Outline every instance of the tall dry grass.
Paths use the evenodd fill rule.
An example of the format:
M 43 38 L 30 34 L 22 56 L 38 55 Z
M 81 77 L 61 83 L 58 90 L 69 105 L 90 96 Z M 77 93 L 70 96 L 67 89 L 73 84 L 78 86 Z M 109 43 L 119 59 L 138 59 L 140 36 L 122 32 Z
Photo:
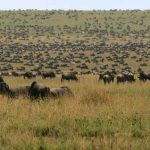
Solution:
M 9 100 L 5 97 L 0 96 L 0 149 L 19 149 L 43 150 L 48 149 L 86 149 L 130 149 L 150 149 L 150 82 L 142 83 L 138 82 L 131 84 L 122 84 L 118 85 L 114 83 L 109 85 L 104 85 L 103 82 L 98 82 L 98 76 L 81 76 L 79 82 L 60 82 L 60 76 L 53 80 L 44 80 L 38 77 L 36 80 L 41 83 L 50 87 L 69 86 L 72 90 L 75 96 L 73 97 L 65 97 L 55 100 L 51 99 L 39 102 L 31 102 L 27 99 L 20 98 L 15 100 Z M 11 87 L 16 87 L 24 85 L 30 85 L 33 80 L 25 80 L 22 78 L 9 78 L 4 78 Z

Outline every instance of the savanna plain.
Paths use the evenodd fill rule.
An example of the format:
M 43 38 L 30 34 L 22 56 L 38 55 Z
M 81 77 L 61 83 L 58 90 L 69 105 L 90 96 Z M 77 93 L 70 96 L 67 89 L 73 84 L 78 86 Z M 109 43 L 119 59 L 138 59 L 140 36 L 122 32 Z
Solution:
M 4 74 L 4 79 L 9 86 L 14 88 L 31 84 L 34 80 L 50 88 L 64 86 L 68 86 L 72 91 L 75 96 L 66 96 L 54 99 L 49 98 L 44 100 L 36 101 L 32 101 L 28 98 L 22 97 L 15 99 L 9 99 L 5 96 L 0 95 L 0 150 L 97 150 L 150 150 L 150 81 L 143 82 L 139 81 L 137 69 L 141 68 L 148 74 L 150 70 L 150 11 L 133 10 L 121 11 L 114 10 L 108 11 L 65 11 L 61 10 L 57 11 L 19 10 L 17 11 L 0 11 L 0 73 Z M 131 70 L 135 76 L 137 82 L 129 83 L 123 83 L 117 84 L 116 82 L 104 85 L 103 81 L 98 81 L 100 72 L 104 72 L 112 69 L 116 69 L 117 73 L 127 69 Z M 44 71 L 53 71 L 57 73 L 56 78 L 52 79 L 42 79 L 40 75 L 33 79 L 25 79 L 18 73 L 35 70 Z M 61 82 L 61 73 L 70 71 L 74 71 L 78 72 L 79 81 L 67 81 Z M 19 74 L 19 77 L 9 76 L 12 71 Z
M 79 82 L 66 82 L 61 85 L 65 85 L 73 89 L 74 97 L 65 97 L 58 99 L 48 99 L 44 101 L 36 102 L 32 102 L 28 99 L 21 97 L 15 100 L 10 100 L 5 97 L 0 97 L 1 101 L 0 102 L 1 109 L 0 110 L 0 148 L 3 149 L 37 149 L 41 150 L 50 149 L 123 149 L 150 149 L 150 101 L 149 103 L 150 92 L 149 83 L 137 82 L 132 84 L 128 83 L 118 85 L 114 83 L 106 85 L 101 81 L 98 82 L 98 76 L 92 76 L 88 75 L 86 76 L 81 76 Z M 30 84 L 32 80 L 24 80 L 21 78 L 12 78 L 6 77 L 5 80 L 13 87 Z M 44 80 L 39 77 L 37 81 L 50 87 L 56 87 L 60 86 L 60 77 L 52 80 Z

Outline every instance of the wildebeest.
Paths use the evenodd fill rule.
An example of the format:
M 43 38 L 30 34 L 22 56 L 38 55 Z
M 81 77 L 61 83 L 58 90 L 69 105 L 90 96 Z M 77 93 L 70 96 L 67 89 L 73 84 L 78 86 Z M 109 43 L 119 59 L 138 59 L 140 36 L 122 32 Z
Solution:
M 56 76 L 54 72 L 44 72 L 43 74 L 42 72 L 42 77 L 43 79 L 50 78 L 55 78 Z
M 70 73 L 68 74 L 62 74 L 61 78 L 61 82 L 63 82 L 65 80 L 70 81 L 71 80 L 78 81 L 78 79 L 76 75 L 77 74 Z
M 35 80 L 34 83 L 33 81 L 30 87 L 28 95 L 29 95 L 30 99 L 39 99 L 39 98 L 43 99 L 48 97 L 50 92 L 50 89 L 47 87 L 43 85 L 38 84 Z
M 99 81 L 103 79 L 104 74 L 99 74 Z
M 99 75 L 99 80 L 103 80 L 104 82 L 104 84 L 112 82 L 114 82 L 114 74 L 108 71 L 104 73 Z
M 126 81 L 125 78 L 124 74 L 120 74 L 122 73 L 118 74 L 116 78 L 117 78 L 117 83 L 122 83 Z
M 9 85 L 4 82 L 1 82 L 0 85 L 0 94 L 8 96 L 10 98 L 16 98 L 20 96 L 20 95 L 26 97 L 28 96 L 28 93 L 30 86 L 26 86 L 14 88 L 10 88 Z
M 126 76 L 126 80 L 129 82 L 135 82 L 136 80 L 133 73 L 129 72 L 130 73 L 126 73 L 128 74 L 124 76 Z
M 109 74 L 105 74 L 103 77 L 104 84 L 112 82 L 114 82 L 114 76 Z
M 142 71 L 140 72 L 138 77 L 140 81 L 145 81 L 150 80 L 150 73 L 145 73 Z
M 20 96 L 27 97 L 28 97 L 28 93 L 30 88 L 30 86 L 22 86 L 24 87 L 10 88 L 9 89 L 8 93 L 7 93 L 9 98 L 16 98 Z
M 117 75 L 117 83 L 129 82 L 133 82 L 136 81 L 136 80 L 133 73 L 129 72 L 124 72 Z
M 8 84 L 7 84 L 4 82 L 0 82 L 0 94 L 3 95 L 7 95 L 9 90 L 9 88 Z
M 73 94 L 71 90 L 71 89 L 66 86 L 62 86 L 64 87 L 56 88 L 51 88 L 50 91 L 50 97 L 55 98 L 59 97 L 60 96 L 68 95 L 72 96 Z
M 31 72 L 28 72 L 24 73 L 23 77 L 24 75 L 24 79 L 29 78 L 27 79 L 35 78 L 37 76 Z

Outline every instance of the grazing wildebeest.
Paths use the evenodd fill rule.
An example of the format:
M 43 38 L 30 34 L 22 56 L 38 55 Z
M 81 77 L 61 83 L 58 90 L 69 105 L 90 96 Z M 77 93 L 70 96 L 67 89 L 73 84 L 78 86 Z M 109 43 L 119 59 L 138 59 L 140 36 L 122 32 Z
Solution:
M 117 75 L 117 83 L 131 82 L 137 81 L 136 80 L 134 76 L 133 73 L 129 72 L 124 72 Z
M 27 79 L 35 78 L 37 76 L 35 75 L 31 72 L 27 72 L 25 73 L 24 74 L 24 79 L 29 78 Z
M 50 92 L 50 89 L 47 87 L 39 84 L 35 81 L 33 82 L 32 83 L 30 87 L 28 95 L 29 95 L 30 99 L 35 99 L 35 100 L 40 98 L 43 99 L 48 97 Z
M 55 78 L 56 76 L 54 72 L 44 72 L 43 74 L 42 72 L 42 77 L 43 79 L 50 78 Z
M 9 87 L 8 93 L 8 97 L 11 98 L 16 98 L 20 96 L 21 96 L 25 97 L 23 98 L 28 97 L 28 93 L 30 88 L 30 86 L 22 86 L 24 87 L 10 88 Z
M 103 80 L 104 82 L 104 84 L 112 82 L 114 82 L 114 77 L 113 73 L 112 73 L 108 71 L 103 74 L 100 74 L 99 76 L 99 80 Z
M 136 80 L 133 73 L 130 72 L 126 74 L 125 73 L 126 81 L 131 82 L 135 82 Z
M 108 83 L 109 85 L 110 82 L 114 82 L 114 76 L 110 74 L 105 74 L 103 77 L 104 84 Z
M 21 95 L 25 97 L 26 96 L 27 98 L 28 94 L 28 93 L 30 86 L 26 86 L 15 88 L 11 88 L 8 86 L 9 85 L 4 82 L 1 82 L 0 85 L 0 94 L 8 96 L 10 98 L 16 98 L 20 96 Z
M 72 96 L 73 94 L 73 93 L 70 88 L 69 88 L 66 86 L 58 88 L 51 88 L 50 91 L 50 97 L 55 98 L 57 98 L 61 96 L 68 95 Z
M 71 80 L 78 81 L 78 79 L 76 75 L 77 74 L 70 73 L 68 74 L 62 74 L 61 81 L 62 82 L 65 80 L 70 81 Z
M 121 74 L 121 73 L 117 75 L 117 83 L 122 83 L 126 81 L 124 74 Z
M 140 72 L 138 77 L 140 81 L 145 81 L 150 80 L 150 73 L 145 73 L 142 71 Z

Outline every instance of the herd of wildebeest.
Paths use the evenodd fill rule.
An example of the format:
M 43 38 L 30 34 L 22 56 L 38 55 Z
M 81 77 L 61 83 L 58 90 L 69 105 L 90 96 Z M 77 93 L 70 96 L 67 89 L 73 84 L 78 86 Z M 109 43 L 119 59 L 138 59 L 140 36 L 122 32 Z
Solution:
M 6 82 L 3 77 L 21 77 L 25 79 L 33 79 L 40 75 L 43 79 L 50 78 L 54 78 L 58 75 L 61 76 L 61 83 L 65 80 L 71 81 L 72 80 L 80 82 L 80 75 L 96 75 L 100 77 L 96 80 L 102 81 L 106 84 L 110 84 L 111 82 L 115 82 L 118 84 L 129 82 L 134 82 L 138 79 L 145 82 L 150 80 L 150 51 L 149 34 L 150 28 L 148 20 L 149 20 L 149 11 L 142 11 L 138 10 L 130 11 L 118 11 L 114 10 L 108 11 L 93 11 L 89 12 L 79 11 L 38 11 L 29 10 L 25 11 L 7 11 L 5 12 L 1 11 L 0 16 L 1 21 L 0 26 L 0 78 L 1 76 L 0 85 L 0 94 L 14 99 L 19 96 L 22 95 L 32 100 L 59 97 L 65 95 L 73 95 L 73 93 L 69 87 L 63 87 L 51 89 L 34 81 L 31 85 L 23 86 L 25 87 L 11 88 Z
M 37 83 L 37 81 L 33 81 L 31 85 L 27 86 L 25 86 L 14 88 L 10 88 L 8 84 L 4 81 L 3 77 L 0 77 L 0 94 L 9 98 L 14 99 L 20 97 L 18 96 L 23 96 L 25 98 L 29 97 L 32 100 L 36 100 L 48 98 L 57 98 L 64 95 L 73 95 L 73 93 L 70 88 L 66 87 L 68 86 L 64 86 L 57 88 L 50 88 L 41 84 Z M 34 77 L 36 77 L 32 75 L 29 72 L 24 75 L 25 78 L 25 76 L 30 79 Z M 52 72 L 46 77 L 48 77 L 52 78 L 51 73 L 54 73 Z M 68 80 L 68 79 L 67 75 L 66 78 L 63 78 Z
M 72 91 L 69 87 L 65 86 L 64 86 L 57 88 L 50 88 L 41 84 L 40 85 L 37 81 L 33 81 L 31 85 L 19 87 L 17 88 L 10 88 L 9 86 L 4 80 L 2 76 L 0 76 L 0 94 L 7 97 L 12 99 L 16 98 L 21 95 L 25 97 L 27 97 L 32 100 L 46 99 L 48 98 L 52 99 L 62 97 L 60 96 L 68 95 L 73 96 L 73 92 Z M 131 71 L 126 71 L 119 73 L 118 73 L 113 70 L 111 71 L 107 71 L 104 73 L 99 74 L 99 79 L 97 80 L 103 80 L 104 84 L 110 84 L 110 83 L 115 81 L 115 77 L 116 79 L 117 84 L 122 83 L 128 82 L 131 83 L 136 81 L 136 79 L 134 75 Z M 70 81 L 74 81 L 79 82 L 79 79 L 76 72 L 69 72 L 71 73 L 61 75 L 61 82 L 63 82 L 65 80 Z M 143 70 L 139 69 L 138 70 L 139 74 L 138 79 L 139 77 L 139 80 L 144 82 L 146 81 L 150 81 L 150 73 L 145 73 Z M 44 72 L 40 74 L 43 79 L 49 78 L 51 79 L 56 77 L 56 75 L 55 73 L 51 71 L 52 72 Z M 37 75 L 32 73 L 33 72 L 27 72 L 23 74 L 24 79 L 29 79 L 36 78 Z
M 61 74 L 66 71 L 69 72 L 77 72 L 80 74 L 98 74 L 110 70 L 122 71 L 131 70 L 135 73 L 135 72 L 139 66 L 141 68 L 148 73 L 150 64 L 149 21 L 149 11 L 142 11 L 138 10 L 130 11 L 118 11 L 114 10 L 108 11 L 67 11 L 41 11 L 31 10 L 23 11 L 1 11 L 0 16 L 1 21 L 0 26 L 0 75 L 9 76 L 7 75 L 15 76 L 19 76 L 30 70 L 38 74 L 42 71 L 52 70 L 57 74 Z
M 77 71 L 81 74 L 95 73 L 96 74 L 102 71 L 108 70 L 109 69 L 113 69 L 117 70 L 118 68 L 124 70 L 133 68 L 142 67 L 149 68 L 150 51 L 149 53 L 150 44 L 136 43 L 130 43 L 110 46 L 106 45 L 96 44 L 88 44 L 84 41 L 74 41 L 76 42 L 62 43 L 55 43 L 49 44 L 51 43 L 29 44 L 25 45 L 21 44 L 17 45 L 18 44 L 9 44 L 11 45 L 6 44 L 0 45 L 0 74 L 9 75 L 24 74 L 29 67 L 31 71 L 38 72 L 46 70 L 54 70 L 58 74 L 62 74 L 63 70 L 68 70 L 72 72 Z M 134 62 L 135 67 L 132 67 L 132 62 Z
M 90 74 L 100 76 L 97 80 L 102 81 L 106 84 L 110 84 L 111 82 L 115 82 L 118 84 L 128 82 L 135 82 L 138 76 L 140 81 L 150 81 L 150 73 L 148 72 L 149 66 L 150 55 L 149 51 L 150 45 L 141 43 L 130 43 L 123 45 L 116 45 L 110 46 L 95 44 L 90 44 L 88 45 L 83 42 L 79 42 L 73 43 L 65 43 L 67 44 L 59 43 L 48 44 L 30 45 L 18 45 L 14 44 L 10 45 L 0 45 L 0 61 L 1 65 L 0 72 L 1 79 L 0 86 L 0 94 L 9 98 L 14 99 L 21 95 L 25 96 L 32 100 L 42 99 L 49 98 L 51 99 L 60 97 L 64 95 L 73 95 L 72 90 L 68 87 L 50 88 L 33 81 L 32 85 L 23 86 L 25 87 L 12 88 L 4 81 L 3 76 L 14 77 L 21 77 L 25 79 L 33 79 L 37 77 L 35 76 L 40 76 L 44 79 L 49 78 L 54 78 L 58 75 L 61 76 L 61 83 L 65 80 L 71 81 L 76 81 L 80 82 L 79 76 L 86 75 Z M 137 63 L 138 68 L 129 65 L 129 61 Z M 20 67 L 12 67 L 16 65 Z M 68 74 L 63 70 L 67 70 Z

